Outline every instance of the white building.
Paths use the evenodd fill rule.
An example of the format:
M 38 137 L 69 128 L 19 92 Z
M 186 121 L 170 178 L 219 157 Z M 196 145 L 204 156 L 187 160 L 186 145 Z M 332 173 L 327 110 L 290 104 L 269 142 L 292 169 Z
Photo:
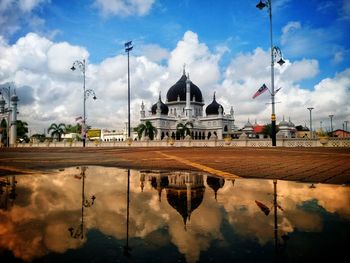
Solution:
M 194 125 L 191 129 L 191 138 L 194 140 L 216 139 L 221 139 L 232 134 L 235 129 L 234 122 L 234 112 L 231 106 L 230 114 L 226 115 L 222 106 L 216 100 L 214 91 L 213 101 L 205 108 L 205 116 L 203 108 L 205 104 L 201 91 L 190 79 L 188 74 L 186 77 L 185 69 L 180 79 L 167 91 L 166 100 L 164 104 L 159 94 L 158 102 L 153 105 L 148 115 L 146 115 L 144 103 L 141 104 L 140 118 L 141 124 L 150 121 L 157 130 L 156 140 L 162 140 L 169 137 L 180 139 L 180 136 L 176 129 L 178 123 L 184 123 L 190 122 Z

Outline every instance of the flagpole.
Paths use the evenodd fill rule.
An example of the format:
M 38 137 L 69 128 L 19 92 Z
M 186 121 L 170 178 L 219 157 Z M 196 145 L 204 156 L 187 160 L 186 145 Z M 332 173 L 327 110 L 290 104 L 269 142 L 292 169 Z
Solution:
M 256 5 L 257 8 L 261 10 L 266 7 L 268 8 L 270 24 L 270 40 L 271 62 L 271 102 L 272 106 L 271 121 L 271 132 L 272 146 L 276 146 L 276 124 L 275 103 L 275 94 L 276 94 L 274 86 L 274 68 L 275 58 L 280 57 L 280 60 L 276 62 L 280 65 L 282 65 L 286 62 L 282 59 L 282 54 L 280 49 L 278 47 L 274 46 L 273 45 L 273 41 L 272 20 L 272 0 L 266 0 L 265 2 L 261 1 Z
M 271 0 L 269 0 L 268 3 L 270 23 L 270 39 L 271 59 L 271 102 L 272 106 L 271 123 L 271 132 L 272 146 L 276 146 L 276 124 L 275 105 L 275 100 L 274 81 L 274 52 L 273 43 L 272 24 L 272 13 Z

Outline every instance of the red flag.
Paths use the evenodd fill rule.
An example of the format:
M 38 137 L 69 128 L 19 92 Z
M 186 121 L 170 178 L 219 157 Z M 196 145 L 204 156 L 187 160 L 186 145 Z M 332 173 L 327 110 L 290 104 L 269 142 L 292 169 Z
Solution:
M 269 89 L 267 87 L 264 83 L 253 96 L 252 98 L 254 99 L 255 98 L 263 93 L 267 90 Z

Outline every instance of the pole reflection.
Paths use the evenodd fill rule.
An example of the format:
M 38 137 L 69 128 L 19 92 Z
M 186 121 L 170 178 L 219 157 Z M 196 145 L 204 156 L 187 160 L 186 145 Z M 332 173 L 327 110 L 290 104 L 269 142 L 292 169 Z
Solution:
M 79 237 L 82 241 L 84 238 L 84 230 L 85 232 L 84 225 L 84 208 L 92 207 L 90 206 L 94 205 L 94 203 L 96 198 L 93 194 L 90 199 L 86 199 L 85 194 L 85 181 L 86 175 L 85 173 L 88 167 L 84 166 L 80 167 L 80 172 L 79 176 L 75 176 L 76 179 L 82 180 L 81 197 L 81 214 L 80 223 L 77 227 L 73 228 L 73 227 L 68 228 L 69 233 L 70 231 L 70 235 L 72 238 L 79 239 Z
M 0 178 L 0 209 L 7 211 L 5 210 L 7 210 L 14 205 L 14 202 L 17 196 L 16 189 L 17 182 L 15 176 L 7 176 L 9 177 Z
M 127 172 L 127 207 L 126 224 L 126 243 L 123 250 L 124 256 L 129 257 L 131 257 L 131 250 L 132 250 L 130 246 L 129 245 L 129 213 L 130 195 L 130 169 L 128 169 Z

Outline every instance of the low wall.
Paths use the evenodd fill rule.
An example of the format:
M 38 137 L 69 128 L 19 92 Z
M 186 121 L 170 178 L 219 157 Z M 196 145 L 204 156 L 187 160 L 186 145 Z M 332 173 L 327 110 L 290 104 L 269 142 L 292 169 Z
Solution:
M 130 145 L 125 141 L 106 142 L 88 141 L 86 143 L 86 147 L 272 147 L 271 139 L 235 139 L 230 141 L 220 140 L 186 140 L 164 141 L 132 141 Z M 350 138 L 330 138 L 326 141 L 321 141 L 318 139 L 305 139 L 291 138 L 289 139 L 277 139 L 276 143 L 278 147 L 350 147 Z M 45 142 L 39 143 L 21 143 L 17 144 L 17 147 L 82 147 L 83 145 L 82 141 L 72 142 L 73 143 L 65 142 L 53 142 L 49 143 Z

